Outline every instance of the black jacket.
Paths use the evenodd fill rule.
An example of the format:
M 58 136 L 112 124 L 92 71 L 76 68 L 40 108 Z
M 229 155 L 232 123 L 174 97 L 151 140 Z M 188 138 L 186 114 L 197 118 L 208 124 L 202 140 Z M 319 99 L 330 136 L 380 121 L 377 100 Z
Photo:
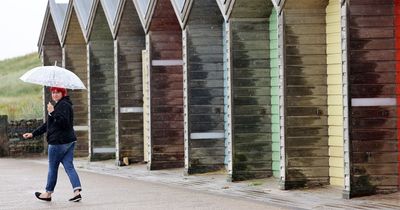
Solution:
M 72 103 L 68 96 L 64 96 L 60 101 L 58 101 L 54 107 L 54 111 L 48 116 L 48 120 L 42 125 L 32 132 L 33 137 L 41 135 L 47 132 L 47 140 L 48 144 L 55 145 L 60 144 L 64 144 L 76 141 L 76 137 L 75 133 L 73 129 L 73 114 Z

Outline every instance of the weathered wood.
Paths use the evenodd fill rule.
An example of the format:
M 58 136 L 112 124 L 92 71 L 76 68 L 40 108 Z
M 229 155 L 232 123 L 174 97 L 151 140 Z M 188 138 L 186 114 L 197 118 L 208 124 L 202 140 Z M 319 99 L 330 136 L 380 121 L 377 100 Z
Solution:
M 66 34 L 64 49 L 65 56 L 64 65 L 65 67 L 75 73 L 83 82 L 86 87 L 88 82 L 87 74 L 87 52 L 85 40 L 82 32 L 80 26 L 75 10 L 73 10 L 70 19 Z M 88 126 L 89 119 L 88 118 L 88 95 L 87 91 L 83 90 L 76 91 L 70 91 L 68 92 L 74 104 L 74 125 L 81 126 Z M 82 156 L 88 156 L 89 152 L 88 145 L 89 147 L 89 140 L 88 131 L 81 131 L 76 133 L 78 138 L 76 151 Z
M 183 132 L 183 74 L 181 65 L 169 66 L 162 62 L 156 66 L 150 65 L 150 95 L 151 97 L 149 102 L 152 109 L 150 113 L 151 125 L 151 156 L 149 162 L 149 169 L 158 169 L 174 167 L 183 167 L 184 163 Z M 150 42 L 146 49 L 150 49 L 150 62 L 157 60 L 182 60 L 182 35 L 180 27 L 170 1 L 165 0 L 157 1 L 150 25 L 149 37 Z
M 118 82 L 117 86 L 118 94 L 118 110 L 122 107 L 143 107 L 142 63 L 142 50 L 145 49 L 145 34 L 143 29 L 140 24 L 140 20 L 132 1 L 126 1 L 122 14 L 118 28 L 116 40 L 117 40 L 117 54 L 114 55 L 117 63 Z M 130 162 L 139 162 L 144 160 L 143 147 L 144 147 L 143 134 L 143 113 L 124 113 L 118 112 L 118 135 L 119 148 L 118 161 L 122 162 L 123 158 L 128 158 Z
M 91 34 L 89 38 L 89 48 L 90 52 L 89 56 L 90 86 L 90 105 L 91 145 L 93 153 L 91 155 L 91 160 L 106 159 L 111 159 L 115 157 L 115 152 L 109 152 L 109 149 L 103 153 L 101 147 L 113 148 L 115 149 L 115 108 L 114 73 L 114 47 L 113 38 L 110 30 L 101 4 L 99 4 L 94 20 Z
M 232 177 L 233 180 L 240 180 L 258 177 L 266 177 L 272 175 L 272 165 L 271 114 L 271 52 L 270 40 L 272 40 L 269 26 L 270 22 L 268 18 L 272 8 L 265 5 L 261 8 L 264 10 L 263 19 L 237 19 L 232 20 L 230 29 L 232 34 L 232 73 L 232 122 L 233 134 L 232 141 L 233 153 L 232 162 L 233 160 Z M 233 14 L 236 10 L 238 15 L 246 9 L 242 10 L 235 8 Z M 248 5 L 247 11 L 253 10 Z
M 187 105 L 187 127 L 188 137 L 185 141 L 188 146 L 188 164 L 186 167 L 186 173 L 199 173 L 221 169 L 224 165 L 224 150 L 223 143 L 220 147 L 215 147 L 216 142 L 222 142 L 221 139 L 193 139 L 190 137 L 192 133 L 205 133 L 213 131 L 221 132 L 223 129 L 223 108 L 224 103 L 223 94 L 223 56 L 222 27 L 223 19 L 218 10 L 217 2 L 210 0 L 194 1 L 191 9 L 188 15 L 185 33 L 186 39 L 184 43 L 185 48 L 186 75 L 187 96 L 185 98 Z
M 329 1 L 292 1 L 286 1 L 284 10 L 285 14 L 285 38 L 284 42 L 285 52 L 286 96 L 285 115 L 286 137 L 285 141 L 286 170 L 286 175 L 282 184 L 284 188 L 288 188 L 301 187 L 309 185 L 321 185 L 328 184 L 329 176 L 328 132 L 327 93 L 327 64 L 326 7 Z M 309 69 L 311 66 L 314 70 Z

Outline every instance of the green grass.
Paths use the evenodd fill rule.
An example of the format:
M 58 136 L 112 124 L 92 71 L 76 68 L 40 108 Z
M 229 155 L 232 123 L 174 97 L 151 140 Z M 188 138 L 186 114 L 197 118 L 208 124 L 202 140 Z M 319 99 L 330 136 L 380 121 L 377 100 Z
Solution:
M 37 53 L 32 53 L 30 54 L 10 59 L 0 61 L 0 115 L 8 115 L 9 120 L 32 119 L 42 118 L 43 113 L 42 96 L 42 86 L 22 82 L 19 78 L 21 76 L 27 71 L 42 64 Z

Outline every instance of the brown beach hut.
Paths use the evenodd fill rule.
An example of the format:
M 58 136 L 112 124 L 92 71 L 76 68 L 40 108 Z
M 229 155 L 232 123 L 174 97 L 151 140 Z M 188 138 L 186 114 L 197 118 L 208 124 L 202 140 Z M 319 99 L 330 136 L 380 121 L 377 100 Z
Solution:
M 143 74 L 144 94 L 145 143 L 146 153 L 149 169 L 176 168 L 184 166 L 184 159 L 183 92 L 183 72 L 182 49 L 182 31 L 173 7 L 170 0 L 159 0 L 143 1 L 135 0 L 134 2 L 140 16 L 142 24 L 146 32 L 146 49 L 143 60 L 145 69 Z
M 346 21 L 345 31 L 347 35 L 343 40 L 347 53 L 346 72 L 347 80 L 343 81 L 347 88 L 348 100 L 346 104 L 347 112 L 345 148 L 346 148 L 346 184 L 343 196 L 347 198 L 372 194 L 396 192 L 399 188 L 399 178 L 398 163 L 399 159 L 398 142 L 398 123 L 397 86 L 396 75 L 398 79 L 396 50 L 398 33 L 396 27 L 398 12 L 398 1 L 393 0 L 381 1 L 366 1 L 348 0 L 343 2 L 343 17 Z
M 116 160 L 121 166 L 123 158 L 128 158 L 129 162 L 140 162 L 144 160 L 143 137 L 143 95 L 142 72 L 142 52 L 146 47 L 144 30 L 141 24 L 139 16 L 132 0 L 120 0 L 117 6 L 113 31 L 115 56 L 115 76 L 116 82 L 115 86 L 116 128 Z

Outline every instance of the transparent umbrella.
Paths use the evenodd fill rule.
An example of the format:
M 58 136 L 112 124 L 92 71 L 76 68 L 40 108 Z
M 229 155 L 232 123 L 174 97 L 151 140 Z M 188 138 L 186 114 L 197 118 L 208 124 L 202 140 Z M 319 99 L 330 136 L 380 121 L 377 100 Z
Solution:
M 25 82 L 42 85 L 52 87 L 60 87 L 70 89 L 87 89 L 83 83 L 77 75 L 67 69 L 56 66 L 39 66 L 41 67 L 36 67 L 30 70 L 20 77 L 21 80 Z

